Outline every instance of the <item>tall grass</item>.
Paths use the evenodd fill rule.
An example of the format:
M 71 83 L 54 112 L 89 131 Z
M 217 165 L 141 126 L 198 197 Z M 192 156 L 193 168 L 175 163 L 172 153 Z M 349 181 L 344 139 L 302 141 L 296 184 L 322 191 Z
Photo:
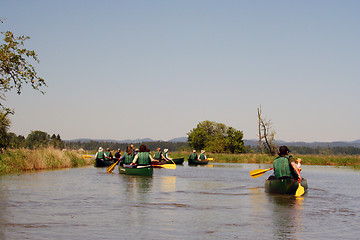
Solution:
M 73 151 L 62 151 L 57 149 L 51 148 L 41 148 L 43 149 L 33 150 L 26 149 L 10 150 L 6 151 L 6 153 L 0 155 L 0 174 L 15 173 L 15 172 L 30 171 L 46 169 L 65 168 L 76 167 L 88 165 L 93 163 L 93 160 L 89 159 L 83 159 L 81 153 Z

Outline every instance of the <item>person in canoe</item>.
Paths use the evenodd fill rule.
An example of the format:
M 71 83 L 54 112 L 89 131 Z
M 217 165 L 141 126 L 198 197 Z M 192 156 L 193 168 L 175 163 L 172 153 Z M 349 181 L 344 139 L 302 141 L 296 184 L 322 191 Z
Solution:
M 113 156 L 110 150 L 110 148 L 107 148 L 105 152 L 104 151 L 105 157 L 107 160 L 112 160 L 113 158 Z
M 142 144 L 139 148 L 139 150 L 137 154 L 135 156 L 131 164 L 129 165 L 135 165 L 142 166 L 151 165 L 151 162 L 154 161 L 154 160 L 150 154 L 146 146 L 147 145 Z
M 162 155 L 162 159 L 166 161 L 167 160 L 171 160 L 172 162 L 172 157 L 171 159 L 168 155 L 168 149 L 164 149 L 164 151 Z
M 162 153 L 161 148 L 157 148 L 157 151 L 154 153 L 153 158 L 156 160 L 161 160 L 162 159 L 162 155 L 161 157 Z
M 120 166 L 126 165 L 130 165 L 132 162 L 134 158 L 134 153 L 132 148 L 130 147 L 132 146 L 128 146 L 126 149 L 125 154 L 121 157 L 119 163 L 120 161 Z
M 189 156 L 188 160 L 192 161 L 196 161 L 198 158 L 195 148 L 193 151 Z
M 279 148 L 278 155 L 279 155 L 274 161 L 273 166 L 275 178 L 293 178 L 301 180 L 300 170 L 295 162 L 295 160 L 292 155 L 289 154 L 290 151 L 287 146 L 282 146 Z
M 207 158 L 205 154 L 205 150 L 201 150 L 201 153 L 198 158 L 199 161 L 205 161 Z
M 114 158 L 116 161 L 120 159 L 121 157 L 121 151 L 122 150 L 118 149 L 114 156 Z
M 98 151 L 95 155 L 95 160 L 97 160 L 104 161 L 105 159 L 105 155 L 102 147 L 99 147 Z

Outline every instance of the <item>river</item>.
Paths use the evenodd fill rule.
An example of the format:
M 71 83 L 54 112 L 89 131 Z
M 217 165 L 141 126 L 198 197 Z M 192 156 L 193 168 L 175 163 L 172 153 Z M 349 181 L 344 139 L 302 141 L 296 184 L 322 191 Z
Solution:
M 84 239 L 88 240 L 105 239 L 240 239 L 358 239 L 360 216 L 360 192 L 357 182 L 360 178 L 360 171 L 342 168 L 323 166 L 303 166 L 302 175 L 308 179 L 309 192 L 301 197 L 268 194 L 264 192 L 264 181 L 272 172 L 267 172 L 263 176 L 253 179 L 249 176 L 249 171 L 259 168 L 269 168 L 269 165 L 249 164 L 215 164 L 203 167 L 189 167 L 185 161 L 184 166 L 177 166 L 177 170 L 167 169 L 154 169 L 154 175 L 150 177 L 119 175 L 116 167 L 113 174 L 106 173 L 106 168 L 97 168 L 91 167 L 0 176 L 0 239 Z

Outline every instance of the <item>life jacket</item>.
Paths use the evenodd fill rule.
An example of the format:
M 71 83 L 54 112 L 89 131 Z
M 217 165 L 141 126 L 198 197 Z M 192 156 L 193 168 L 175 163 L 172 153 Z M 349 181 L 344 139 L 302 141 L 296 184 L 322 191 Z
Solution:
M 191 153 L 189 157 L 190 160 L 197 160 L 197 154 L 195 153 Z
M 97 152 L 96 157 L 98 159 L 105 159 L 105 157 L 104 152 Z
M 205 154 L 200 154 L 199 159 L 201 160 L 205 160 L 206 159 Z
M 105 156 L 109 158 L 111 157 L 109 156 L 113 156 L 112 155 L 110 151 L 106 151 L 105 153 L 104 151 Z
M 289 156 L 280 156 L 275 159 L 273 165 L 274 173 L 276 178 L 285 177 L 293 177 L 291 169 L 289 162 L 289 157 L 291 156 L 287 155 Z
M 132 163 L 134 156 L 132 155 L 128 155 L 127 151 L 126 153 L 125 151 L 124 158 L 124 164 L 128 165 L 128 164 Z
M 155 152 L 155 156 L 154 154 L 155 159 L 161 159 L 161 156 L 162 152 L 160 151 Z
M 151 161 L 149 156 L 149 152 L 140 152 L 136 155 L 138 155 L 138 160 L 137 158 L 138 165 L 151 165 Z

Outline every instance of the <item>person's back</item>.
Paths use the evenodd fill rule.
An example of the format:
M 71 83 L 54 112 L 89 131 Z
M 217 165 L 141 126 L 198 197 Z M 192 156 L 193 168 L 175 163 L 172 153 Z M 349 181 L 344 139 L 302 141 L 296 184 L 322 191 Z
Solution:
M 140 152 L 136 155 L 138 155 L 138 165 L 151 165 L 151 161 L 149 155 L 150 155 L 149 152 Z
M 124 159 L 124 164 L 128 165 L 128 164 L 132 163 L 134 156 L 133 155 L 128 153 L 129 152 L 125 152 L 124 157 L 123 155 Z
M 281 146 L 279 149 L 278 154 L 279 156 L 275 159 L 273 164 L 274 174 L 276 178 L 291 177 L 289 178 L 301 179 L 300 172 L 295 163 L 295 162 L 294 158 L 290 155 L 289 154 L 289 149 L 285 146 Z
M 197 154 L 193 152 L 193 153 L 190 154 L 189 159 L 190 160 L 197 160 Z
M 287 177 L 292 177 L 292 175 L 289 162 L 289 156 L 278 156 L 274 161 L 273 165 L 274 173 L 276 178 Z

